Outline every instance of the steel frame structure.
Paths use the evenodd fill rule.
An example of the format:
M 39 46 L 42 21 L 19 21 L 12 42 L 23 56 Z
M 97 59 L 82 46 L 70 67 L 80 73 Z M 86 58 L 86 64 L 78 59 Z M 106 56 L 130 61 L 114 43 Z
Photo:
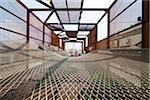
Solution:
M 108 25 L 107 23 L 108 28 L 108 32 L 107 36 L 108 34 L 107 41 L 108 41 L 107 44 L 109 49 L 109 42 L 110 44 L 109 39 L 110 37 L 116 34 L 120 34 L 119 33 L 133 27 L 138 25 L 142 23 L 139 23 L 133 26 L 123 30 L 119 32 L 112 35 L 110 35 L 110 24 L 111 22 L 125 11 L 137 1 L 138 0 L 136 0 L 133 2 L 127 7 L 122 11 L 114 18 L 110 20 L 110 13 L 109 15 L 110 10 L 115 4 L 118 0 L 115 0 L 108 9 L 103 8 L 99 9 L 99 8 L 92 9 L 86 8 L 88 9 L 82 8 L 83 5 L 83 0 L 82 0 L 81 7 L 81 8 L 68 8 L 67 0 L 66 1 L 67 8 L 54 8 L 54 6 L 52 2 L 51 3 L 52 7 L 48 6 L 50 7 L 48 9 L 44 8 L 40 8 L 42 9 L 38 8 L 37 9 L 35 8 L 29 9 L 19 0 L 15 0 L 19 3 L 26 9 L 27 9 L 27 13 L 31 13 L 38 19 L 43 23 L 43 25 L 47 26 L 51 24 L 56 24 L 57 26 L 57 23 L 47 23 L 48 18 L 49 19 L 53 12 L 56 12 L 56 14 L 60 22 L 60 23 L 64 29 L 63 24 L 78 24 L 79 26 L 82 25 L 95 25 L 95 26 L 99 23 L 106 14 L 108 14 Z M 98 23 L 94 24 L 96 23 L 79 23 L 81 22 L 75 23 L 62 23 L 58 15 L 57 11 L 67 11 L 65 10 L 70 11 L 75 11 L 79 10 L 81 11 L 79 19 L 81 18 L 81 15 L 82 11 L 105 11 L 105 12 L 98 22 Z M 49 15 L 44 22 L 44 23 L 33 13 L 32 12 L 35 11 L 52 11 Z M 27 23 L 26 21 L 27 25 L 27 43 L 29 40 L 29 27 L 28 27 L 29 16 L 27 16 Z M 144 3 L 142 5 L 142 13 L 144 12 Z M 142 35 L 142 41 L 144 41 L 145 37 L 144 39 L 145 35 Z M 43 40 L 42 41 L 44 45 L 44 34 L 43 36 Z M 42 4 L 48 7 L 47 4 L 43 3 Z M 43 35 L 45 30 L 43 26 Z M 80 30 L 78 26 L 78 30 L 80 31 L 84 31 L 82 30 Z M 144 14 L 142 14 L 142 16 L 144 19 Z M 146 34 L 144 31 L 141 33 Z M 41 2 L 37 0 L 37 2 L 38 2 L 42 3 Z M 141 2 L 146 2 L 144 0 Z M 17 17 L 17 16 L 13 14 L 13 15 Z M 141 43 L 143 44 L 146 42 Z M 50 29 L 49 26 L 48 28 Z M 5 9 L 4 7 L 3 9 Z M 62 31 L 64 31 L 63 29 Z M 143 47 L 144 49 L 144 46 Z
M 79 18 L 79 22 L 81 18 L 81 15 L 82 11 L 105 11 L 104 15 L 102 16 L 98 22 L 100 22 L 100 21 L 108 11 L 110 9 L 108 8 L 109 9 L 103 8 L 96 8 L 92 9 L 88 8 L 84 9 L 86 8 L 82 8 L 83 6 L 83 0 L 82 0 L 81 7 L 81 8 L 68 8 L 67 0 L 65 0 L 66 2 L 67 8 L 55 8 L 52 2 L 51 3 L 52 7 L 51 7 L 44 3 L 38 0 L 35 1 L 39 2 L 48 7 L 48 9 L 44 8 L 39 8 L 35 9 L 37 8 L 32 8 L 30 9 L 23 4 L 20 0 L 15 0 L 22 5 L 26 10 L 27 8 L 27 37 L 26 35 L 27 39 L 27 43 L 28 42 L 30 37 L 29 30 L 29 22 L 30 18 L 29 14 L 31 13 L 38 19 L 43 23 L 43 38 L 42 42 L 44 45 L 44 38 L 45 40 L 44 35 L 45 33 L 44 32 L 45 30 L 44 25 L 48 27 L 49 29 L 48 25 L 52 24 L 52 23 L 47 23 L 48 18 L 49 19 L 53 12 L 56 12 L 56 14 L 59 20 L 61 25 L 62 25 L 62 26 L 64 30 L 63 24 L 71 24 L 69 23 L 62 23 L 58 15 L 57 11 L 65 11 L 67 10 L 69 16 L 69 11 L 76 11 L 80 10 L 81 12 Z M 49 15 L 44 22 L 44 23 L 33 13 L 32 12 L 35 11 L 52 11 Z M 76 23 L 70 23 L 73 24 L 78 24 L 78 29 L 79 31 L 83 31 L 85 30 L 81 30 L 79 29 L 80 25 L 88 25 L 86 26 L 91 25 L 95 25 L 98 23 L 87 23 L 89 24 L 85 23 L 81 23 L 80 22 Z M 87 28 L 88 27 L 84 28 L 87 29 Z M 118 0 L 114 1 L 115 2 Z M 114 3 L 111 5 L 112 6 Z M 56 23 L 53 23 L 53 25 L 54 24 Z M 87 30 L 90 31 L 92 30 Z M 63 29 L 62 31 L 64 31 Z

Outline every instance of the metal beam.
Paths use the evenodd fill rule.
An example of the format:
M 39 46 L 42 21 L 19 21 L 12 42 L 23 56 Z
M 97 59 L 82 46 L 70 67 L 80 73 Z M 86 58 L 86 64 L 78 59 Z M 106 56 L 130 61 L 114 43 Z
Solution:
M 26 29 L 26 34 L 27 44 L 29 41 L 29 35 L 30 37 L 29 32 L 29 27 L 30 21 L 29 23 L 30 19 L 30 13 L 27 9 L 27 22 L 26 26 L 27 24 Z
M 103 18 L 107 13 L 108 11 L 107 9 L 106 11 L 100 19 L 96 24 L 92 24 L 94 25 L 97 25 Z M 92 31 L 96 26 L 91 29 Z M 88 23 L 88 25 L 89 25 L 89 24 Z M 88 26 L 87 25 L 87 27 L 88 27 Z M 87 28 L 86 29 L 87 31 Z
M 41 0 L 35 0 L 38 2 L 49 8 L 53 8 L 52 7 Z
M 63 8 L 57 8 L 54 10 L 59 11 L 67 11 L 65 10 L 74 11 L 79 11 L 77 10 L 82 11 L 80 10 L 85 11 L 107 11 L 109 9 L 103 8 L 67 8 L 69 9 Z
M 96 25 L 102 20 L 109 11 L 107 11 L 107 13 L 106 11 L 97 23 Z
M 150 10 L 149 5 L 149 0 L 142 0 L 142 48 L 150 48 L 149 45 L 149 30 L 150 32 L 149 27 L 150 27 L 149 24 L 149 8 Z
M 101 8 L 67 8 L 69 9 L 65 8 L 48 8 L 50 9 L 46 8 L 31 8 L 28 10 L 33 11 L 49 11 L 55 9 L 57 11 L 82 11 L 80 10 L 85 11 L 107 11 L 109 9 Z
M 108 10 L 110 10 L 115 4 L 118 0 L 115 0 L 110 6 Z
M 65 0 L 67 9 L 68 19 L 70 23 L 70 16 L 68 8 L 69 10 L 68 5 L 68 4 L 67 0 Z
M 82 13 L 82 9 L 80 12 L 79 20 L 78 24 L 79 22 L 78 27 L 78 32 L 80 28 L 80 21 Z M 84 0 L 82 0 L 81 4 L 81 8 L 80 9 L 84 8 L 83 7 L 83 4 Z
M 79 29 L 78 31 L 91 31 L 92 29 L 83 30 Z M 53 31 L 61 31 L 63 30 L 51 29 Z M 72 30 L 68 31 L 63 31 L 66 32 L 72 32 Z M 77 32 L 77 31 L 76 30 L 76 32 Z
M 0 8 L 4 10 L 8 13 L 10 14 L 23 21 L 26 22 L 25 20 L 13 13 L 1 6 L 0 7 Z
M 32 8 L 28 10 L 31 11 L 50 11 L 54 9 L 41 8 Z
M 20 35 L 25 36 L 27 36 L 22 33 L 17 32 L 12 30 L 1 27 L 0 28 L 0 29 L 10 32 Z
M 86 51 L 86 48 L 85 50 L 86 46 L 86 37 L 84 40 L 84 51 Z
M 75 40 L 77 41 L 70 41 L 72 40 L 68 41 L 64 41 L 67 42 L 74 42 L 83 43 L 80 41 Z
M 45 40 L 45 25 L 43 23 L 43 39 L 42 43 L 44 44 Z
M 119 16 L 124 12 L 136 2 L 138 0 L 133 1 L 129 6 L 128 6 L 124 9 L 112 19 L 109 21 L 111 22 Z
M 16 0 L 17 2 L 27 10 L 29 9 L 19 0 Z
M 64 27 L 60 18 L 52 2 L 51 3 L 52 7 L 53 7 L 57 17 L 58 17 L 58 21 L 59 19 L 61 26 L 62 24 L 63 30 L 64 28 Z
M 81 25 L 96 25 L 96 23 L 81 23 L 79 24 Z M 80 23 L 62 23 L 63 24 L 73 24 L 71 25 L 78 24 Z M 44 23 L 48 25 L 51 24 L 49 25 L 53 24 L 57 24 L 56 25 L 59 23 Z
M 52 11 L 49 15 L 44 22 L 45 25 L 46 23 L 53 13 L 55 11 Z
M 46 26 L 50 28 L 51 27 L 52 27 L 56 29 L 56 31 L 64 31 L 64 30 L 55 26 L 47 25 Z M 52 29 L 51 29 L 52 31 L 54 30 Z
M 120 31 L 116 33 L 111 35 L 111 33 L 109 37 L 115 36 L 116 35 L 120 33 L 130 29 L 137 26 L 143 24 L 141 22 L 136 24 L 135 24 L 131 26 Z
M 108 17 L 107 22 L 107 48 L 110 48 L 110 9 L 108 12 L 107 19 Z

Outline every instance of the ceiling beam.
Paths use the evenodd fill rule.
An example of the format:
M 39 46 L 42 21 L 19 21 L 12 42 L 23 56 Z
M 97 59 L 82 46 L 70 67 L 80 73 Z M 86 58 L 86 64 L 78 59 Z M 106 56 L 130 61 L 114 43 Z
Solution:
M 119 16 L 124 12 L 135 3 L 139 0 L 135 0 L 125 8 L 112 19 L 108 22 L 111 22 Z
M 54 10 L 52 8 L 48 9 L 49 8 L 30 8 L 29 11 L 49 11 Z
M 74 42 L 83 43 L 80 41 L 74 40 L 70 40 L 68 41 L 64 41 L 67 42 Z
M 81 8 L 83 9 L 79 8 L 67 8 L 69 9 L 65 8 L 57 8 L 54 10 L 59 11 L 82 11 L 80 10 L 85 11 L 107 11 L 109 9 L 101 8 L 91 8 L 93 9 L 87 8 Z M 31 11 L 50 11 L 54 9 L 52 8 L 48 8 L 50 9 L 46 8 L 32 8 L 28 10 Z
M 93 30 L 100 21 L 101 21 L 108 12 L 107 10 L 99 20 L 95 26 L 95 27 L 94 27 L 90 30 Z
M 51 29 L 52 31 L 64 31 L 64 32 L 72 32 L 72 30 L 68 31 L 61 30 L 59 29 L 59 30 L 56 29 Z M 78 31 L 91 31 L 92 29 L 82 30 L 82 29 L 80 29 Z M 77 32 L 77 31 L 76 32 Z
M 79 18 L 79 20 L 78 24 L 79 22 L 78 27 L 78 32 L 80 28 L 80 21 L 82 13 L 82 10 L 81 10 Z M 82 0 L 81 3 L 81 8 L 80 9 L 84 8 L 83 7 L 84 0 Z
M 109 10 L 113 7 L 118 0 L 114 0 L 114 2 L 110 5 Z
M 57 17 L 58 17 L 58 19 L 64 30 L 64 27 L 60 18 L 52 2 L 51 3 L 52 7 L 53 7 Z
M 98 23 L 81 23 L 79 24 L 81 25 L 96 25 Z M 80 23 L 62 23 L 63 24 L 73 24 L 71 25 L 78 24 Z M 56 24 L 57 25 L 59 23 L 46 23 L 47 25 Z
M 47 24 L 47 28 L 48 27 L 53 31 L 57 30 L 58 31 L 63 31 L 63 30 L 54 26 L 48 26 Z M 56 29 L 52 29 L 49 27 L 52 27 Z
M 38 2 L 49 8 L 53 8 L 51 6 L 41 0 L 35 0 Z M 49 3 L 50 3 L 50 2 L 49 1 Z
M 54 11 L 52 9 L 52 11 L 49 15 L 44 22 L 45 25 L 46 23 L 53 13 Z
M 108 12 L 105 12 L 101 18 L 99 20 L 96 25 L 103 19 Z
M 107 11 L 109 9 L 103 8 L 67 8 L 69 9 L 65 8 L 57 8 L 54 10 L 61 11 L 68 11 L 66 10 L 73 11 L 81 11 L 79 10 L 86 11 Z
M 70 16 L 68 8 L 69 10 L 68 5 L 68 4 L 67 0 L 65 0 L 67 9 L 68 19 L 70 23 Z

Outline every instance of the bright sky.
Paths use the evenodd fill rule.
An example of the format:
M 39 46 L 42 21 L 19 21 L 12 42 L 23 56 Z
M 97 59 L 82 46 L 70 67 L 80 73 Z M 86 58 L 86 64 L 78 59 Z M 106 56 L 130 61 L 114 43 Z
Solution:
M 72 49 L 81 50 L 82 48 L 82 43 L 72 42 L 66 42 L 65 45 L 65 50 Z

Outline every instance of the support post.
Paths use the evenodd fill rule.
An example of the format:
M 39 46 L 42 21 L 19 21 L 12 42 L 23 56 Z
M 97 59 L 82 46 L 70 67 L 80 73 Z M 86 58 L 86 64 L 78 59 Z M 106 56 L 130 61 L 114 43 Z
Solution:
M 142 0 L 142 48 L 149 48 L 149 0 Z
M 42 42 L 44 46 L 45 38 L 45 25 L 43 23 L 43 39 Z
M 28 9 L 27 11 L 27 21 L 26 25 L 27 23 L 26 30 L 26 39 L 28 44 L 29 42 L 29 36 L 30 36 L 29 32 L 30 32 L 29 28 L 30 18 L 30 13 Z
M 109 50 L 110 46 L 110 8 L 107 13 L 108 13 L 107 17 L 108 17 L 107 21 L 108 19 L 107 25 L 108 29 L 107 27 L 108 32 L 107 37 L 107 47 Z

